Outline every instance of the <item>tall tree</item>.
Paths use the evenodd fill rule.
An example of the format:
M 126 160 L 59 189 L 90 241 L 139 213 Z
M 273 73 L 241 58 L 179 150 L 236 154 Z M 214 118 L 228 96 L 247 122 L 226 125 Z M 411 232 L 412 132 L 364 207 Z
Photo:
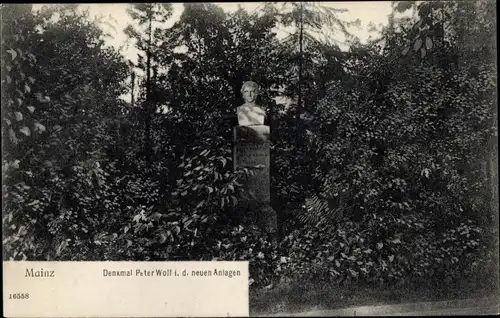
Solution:
M 158 53 L 163 69 L 168 70 L 168 81 L 162 81 L 165 85 L 164 90 L 169 92 L 169 100 L 172 112 L 190 117 L 208 132 L 206 125 L 220 125 L 216 120 L 234 113 L 234 108 L 242 103 L 240 89 L 243 82 L 247 80 L 254 80 L 263 87 L 261 98 L 266 106 L 272 106 L 280 88 L 286 82 L 283 74 L 287 68 L 282 61 L 276 36 L 272 29 L 277 21 L 274 13 L 270 12 L 263 15 L 250 14 L 241 8 L 233 13 L 226 13 L 218 6 L 211 4 L 185 4 L 184 12 L 177 23 L 167 30 L 162 38 L 163 43 Z M 215 121 L 202 120 L 208 114 L 214 117 Z
M 359 25 L 359 20 L 352 22 L 343 21 L 338 14 L 348 11 L 345 9 L 339 9 L 326 5 L 322 5 L 312 2 L 291 2 L 289 3 L 284 3 L 281 12 L 281 23 L 286 27 L 292 26 L 294 30 L 283 41 L 285 46 L 293 50 L 295 56 L 294 60 L 298 63 L 296 91 L 297 90 L 296 118 L 299 119 L 303 111 L 304 94 L 303 90 L 305 81 L 311 81 L 311 78 L 304 78 L 304 72 L 306 68 L 310 68 L 315 61 L 319 59 L 318 52 L 321 53 L 325 47 L 333 49 L 339 50 L 339 44 L 348 44 L 356 38 L 348 31 L 348 27 Z M 346 41 L 342 41 L 338 39 L 338 35 L 346 37 Z M 326 34 L 324 30 L 328 30 Z
M 119 52 L 104 46 L 104 36 L 98 21 L 90 20 L 88 12 L 80 12 L 77 5 L 58 5 L 43 8 L 34 14 L 29 9 L 20 16 L 16 14 L 19 42 L 29 46 L 18 52 L 15 58 L 21 61 L 20 51 L 24 59 L 30 67 L 19 72 L 20 80 L 12 91 L 18 94 L 24 92 L 25 98 L 18 105 L 26 109 L 18 123 L 37 120 L 25 126 L 29 129 L 22 129 L 15 135 L 29 137 L 30 141 L 20 144 L 17 151 L 9 151 L 10 155 L 19 154 L 19 170 L 6 179 L 8 208 L 6 213 L 12 213 L 18 222 L 18 226 L 23 225 L 39 243 L 23 248 L 32 260 L 44 258 L 56 250 L 54 244 L 61 244 L 60 239 L 70 232 L 84 238 L 89 234 L 88 228 L 95 224 L 99 204 L 88 200 L 103 188 L 101 183 L 94 183 L 99 165 L 107 163 L 106 152 L 114 140 L 110 124 L 127 104 L 118 97 L 126 90 L 127 66 Z M 66 226 L 68 212 L 83 221 L 75 227 Z M 14 254 L 14 250 L 19 247 L 18 242 L 9 246 L 9 253 Z M 21 36 L 29 35 L 29 41 L 23 41 Z M 14 67 L 10 75 L 16 74 Z M 24 256 L 19 254 L 16 259 Z
M 130 16 L 137 25 L 129 25 L 125 30 L 126 35 L 136 40 L 136 46 L 142 52 L 139 55 L 139 66 L 144 72 L 146 77 L 145 82 L 144 99 L 143 108 L 145 124 L 145 154 L 149 161 L 152 154 L 151 125 L 151 121 L 157 105 L 152 101 L 152 75 L 154 64 L 154 57 L 153 53 L 154 47 L 157 43 L 154 36 L 156 27 L 160 24 L 165 23 L 172 14 L 172 4 L 144 3 L 139 4 L 132 4 L 128 11 Z

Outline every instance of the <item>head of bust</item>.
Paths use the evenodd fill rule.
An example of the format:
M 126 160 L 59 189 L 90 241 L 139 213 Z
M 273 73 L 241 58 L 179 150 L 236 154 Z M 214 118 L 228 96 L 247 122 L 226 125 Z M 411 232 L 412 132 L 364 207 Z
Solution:
M 241 91 L 243 98 L 247 104 L 255 104 L 255 102 L 259 93 L 260 88 L 258 84 L 252 81 L 248 81 L 244 82 L 241 88 Z

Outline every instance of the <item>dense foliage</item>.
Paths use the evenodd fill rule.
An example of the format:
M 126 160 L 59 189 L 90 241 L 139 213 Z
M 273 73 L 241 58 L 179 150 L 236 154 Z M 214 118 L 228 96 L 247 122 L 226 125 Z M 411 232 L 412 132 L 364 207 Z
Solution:
M 396 2 L 388 25 L 377 40 L 364 45 L 352 40 L 349 50 L 343 52 L 334 40 L 320 41 L 307 31 L 335 24 L 349 40 L 348 23 L 337 19 L 335 10 L 291 4 L 289 11 L 266 3 L 258 13 L 226 12 L 214 4 L 185 4 L 181 18 L 167 29 L 161 25 L 173 15 L 171 5 L 131 5 L 131 24 L 126 31 L 142 53 L 137 66 L 145 75 L 136 99 L 126 103 L 121 96 L 129 91 L 129 75 L 136 70 L 114 49 L 106 46 L 100 23 L 74 5 L 50 6 L 34 13 L 29 5 L 2 5 L 2 141 L 4 259 L 55 260 L 249 260 L 253 287 L 305 277 L 347 284 L 354 281 L 388 284 L 434 279 L 451 280 L 485 271 L 498 261 L 494 255 L 498 197 L 490 190 L 498 179 L 493 154 L 497 153 L 496 137 L 495 18 L 490 1 L 463 2 Z M 233 108 L 242 103 L 239 90 L 243 81 L 256 80 L 263 90 L 259 102 L 268 111 L 272 135 L 271 168 L 272 205 L 279 213 L 280 237 L 277 242 L 246 222 L 237 207 L 242 194 L 241 180 L 249 171 L 233 171 L 231 135 Z M 277 38 L 276 26 L 294 26 L 302 31 L 281 41 Z M 396 16 L 409 10 L 417 13 L 411 18 Z

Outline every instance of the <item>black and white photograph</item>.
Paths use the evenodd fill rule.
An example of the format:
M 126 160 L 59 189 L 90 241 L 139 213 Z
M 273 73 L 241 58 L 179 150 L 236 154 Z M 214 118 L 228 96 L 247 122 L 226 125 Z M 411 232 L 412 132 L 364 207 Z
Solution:
M 248 261 L 248 298 L 249 316 L 499 315 L 499 231 L 496 2 L 492 0 L 422 1 L 261 2 L 1 4 L 2 229 L 3 262 L 117 262 Z M 22 306 L 25 293 L 16 290 L 17 303 Z M 221 270 L 220 275 L 230 279 L 236 272 Z M 32 269 L 25 275 L 38 277 L 37 271 Z M 124 274 L 105 269 L 109 276 Z M 50 276 L 49 269 L 38 273 Z

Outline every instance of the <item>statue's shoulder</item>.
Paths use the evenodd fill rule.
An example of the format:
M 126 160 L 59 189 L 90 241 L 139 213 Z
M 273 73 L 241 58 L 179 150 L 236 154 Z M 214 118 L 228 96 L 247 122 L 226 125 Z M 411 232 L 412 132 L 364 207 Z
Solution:
M 247 104 L 243 104 L 241 105 L 236 108 L 237 112 L 247 112 L 251 109 L 250 108 Z
M 247 112 L 252 111 L 250 112 L 255 112 L 259 113 L 263 115 L 265 114 L 265 110 L 259 105 L 252 105 L 244 104 L 237 107 L 236 108 L 237 112 Z
M 254 111 L 260 114 L 265 116 L 266 111 L 265 110 L 262 106 L 258 105 L 255 105 L 254 107 Z

